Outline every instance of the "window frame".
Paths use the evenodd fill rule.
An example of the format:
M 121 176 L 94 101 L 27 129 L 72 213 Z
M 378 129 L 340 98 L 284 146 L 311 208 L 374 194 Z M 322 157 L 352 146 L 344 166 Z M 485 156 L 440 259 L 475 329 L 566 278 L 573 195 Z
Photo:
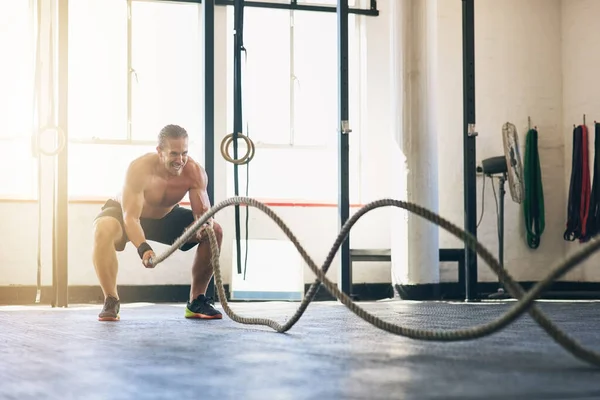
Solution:
M 306 12 L 310 11 L 291 9 L 289 13 L 290 19 L 290 75 L 290 120 L 289 135 L 290 143 L 286 144 L 264 142 L 252 138 L 256 149 L 275 150 L 294 150 L 307 153 L 311 151 L 330 151 L 335 154 L 336 159 L 339 158 L 337 140 L 335 145 L 319 144 L 300 144 L 294 143 L 293 136 L 295 119 L 294 114 L 298 114 L 295 101 L 296 79 L 294 72 L 294 35 L 294 23 L 293 16 L 295 11 Z M 361 96 L 365 79 L 365 69 L 362 54 L 366 51 L 364 35 L 367 34 L 363 16 L 355 15 L 353 24 L 349 24 L 352 28 L 356 39 L 355 44 L 358 57 L 354 65 L 350 59 L 351 67 L 357 69 L 358 80 L 356 96 Z M 350 170 L 356 169 L 359 173 L 351 180 L 356 184 L 356 189 L 351 191 L 351 203 L 360 203 L 363 196 L 361 187 L 362 175 L 362 160 L 363 156 L 361 147 L 357 146 L 354 152 L 350 150 Z M 360 131 L 363 131 L 365 121 L 363 117 L 365 110 L 363 102 L 359 97 L 355 111 L 351 112 L 353 136 L 352 142 L 360 145 L 361 139 Z M 325 204 L 323 199 L 275 197 L 264 198 L 257 196 L 264 201 L 277 201 L 308 204 Z M 228 127 L 233 115 L 233 97 L 230 93 L 233 89 L 231 80 L 228 79 Z M 233 181 L 234 168 L 230 165 L 226 165 L 226 182 Z M 229 6 L 227 17 L 229 26 L 233 26 L 233 7 Z M 227 196 L 233 196 L 234 189 L 228 183 L 227 188 Z M 245 166 L 241 166 L 237 174 L 243 175 L 247 173 Z M 247 187 L 239 187 L 240 193 L 249 191 Z M 228 53 L 227 64 L 232 62 L 230 50 Z M 243 154 L 246 148 L 240 143 L 239 147 Z M 361 4 L 361 0 L 357 0 L 357 5 Z M 342 127 L 338 126 L 338 134 Z M 337 201 L 332 199 L 331 202 L 335 203 Z
M 290 124 L 288 133 L 289 143 L 284 144 L 278 143 L 272 143 L 258 140 L 254 142 L 255 148 L 276 149 L 287 149 L 292 148 L 300 150 L 321 150 L 332 147 L 331 146 L 320 144 L 299 144 L 295 143 L 294 138 L 296 114 L 298 114 L 296 97 L 298 80 L 295 74 L 295 34 L 294 30 L 295 26 L 294 15 L 295 11 L 304 12 L 310 12 L 312 11 L 298 10 L 290 9 L 292 10 L 280 10 L 289 12 L 289 27 L 290 31 L 289 42 L 289 47 L 290 51 L 289 56 L 290 61 L 289 66 L 289 80 L 290 90 L 289 94 L 290 110 Z M 359 70 L 357 72 L 360 81 L 358 85 L 358 95 L 360 95 L 362 84 L 364 78 L 363 65 L 361 61 L 362 57 L 360 54 L 363 50 L 362 37 L 364 29 L 364 22 L 360 15 L 355 15 L 352 28 L 356 37 L 356 46 L 359 53 L 359 59 L 355 67 Z M 362 126 L 362 120 L 363 108 L 359 100 L 359 106 L 351 116 L 355 119 L 351 125 L 357 127 Z M 227 21 L 228 27 L 233 25 L 233 7 L 228 5 Z M 232 82 L 228 81 L 228 106 L 232 104 L 233 99 L 230 94 L 232 87 Z M 228 107 L 228 120 L 233 116 L 229 111 L 233 112 L 233 106 Z M 232 63 L 229 50 L 228 55 L 227 64 Z M 136 1 L 154 1 L 152 0 L 133 0 Z M 360 159 L 360 151 L 356 158 Z M 359 5 L 361 0 L 356 1 Z M 342 129 L 339 125 L 338 131 Z M 355 136 L 357 133 L 354 128 Z M 303 4 L 312 4 L 308 2 Z

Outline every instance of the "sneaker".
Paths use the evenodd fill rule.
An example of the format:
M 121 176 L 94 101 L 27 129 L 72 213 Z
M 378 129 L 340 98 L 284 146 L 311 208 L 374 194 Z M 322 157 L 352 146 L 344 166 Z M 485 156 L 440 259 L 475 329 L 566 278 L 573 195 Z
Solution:
M 119 311 L 120 313 L 120 300 L 117 299 L 109 295 L 105 300 L 104 306 L 98 317 L 98 321 L 118 321 L 120 318 Z
M 208 297 L 204 295 L 200 295 L 190 303 L 188 300 L 185 312 L 185 318 L 210 319 L 222 319 L 222 315 L 212 304 L 212 298 Z

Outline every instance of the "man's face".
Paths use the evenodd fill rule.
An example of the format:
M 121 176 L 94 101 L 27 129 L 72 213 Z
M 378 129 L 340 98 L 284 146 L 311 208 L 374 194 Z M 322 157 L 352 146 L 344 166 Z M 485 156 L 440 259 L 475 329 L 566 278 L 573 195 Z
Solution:
M 157 148 L 160 159 L 168 173 L 172 175 L 180 175 L 188 159 L 188 138 L 172 138 L 166 140 L 164 148 Z

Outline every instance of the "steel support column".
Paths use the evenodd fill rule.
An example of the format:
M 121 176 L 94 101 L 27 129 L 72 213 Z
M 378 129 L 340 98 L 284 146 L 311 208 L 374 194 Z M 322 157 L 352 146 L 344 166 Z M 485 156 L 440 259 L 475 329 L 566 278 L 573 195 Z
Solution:
M 64 133 L 64 147 L 56 157 L 56 172 L 54 205 L 53 248 L 53 293 L 52 306 L 67 307 L 68 303 L 68 5 L 68 0 L 57 0 L 58 8 L 58 86 L 57 123 Z
M 338 113 L 339 117 L 338 134 L 338 207 L 340 228 L 349 218 L 349 135 L 351 131 L 349 125 L 349 69 L 348 50 L 349 46 L 348 27 L 348 0 L 338 0 L 337 5 L 338 61 Z M 350 240 L 348 235 L 341 247 L 341 266 L 339 284 L 340 290 L 346 294 L 351 296 L 352 286 L 352 273 L 350 263 Z
M 243 132 L 243 119 L 242 108 L 243 104 L 242 95 L 242 72 L 241 63 L 243 40 L 243 20 L 245 0 L 234 0 L 234 33 L 233 56 L 234 63 L 233 74 L 233 103 L 234 114 L 233 133 L 233 158 L 238 160 L 238 134 Z M 237 273 L 242 274 L 241 263 L 241 243 L 240 208 L 239 204 L 234 206 L 235 216 L 236 254 Z M 234 195 L 239 197 L 239 184 L 238 165 L 233 163 L 234 175 Z
M 475 84 L 475 50 L 474 41 L 475 37 L 474 26 L 474 0 L 462 0 L 462 17 L 463 65 L 463 125 L 464 133 L 463 137 L 464 181 L 464 229 L 472 235 L 477 238 L 477 208 L 476 155 L 476 130 L 475 125 L 476 121 Z M 477 285 L 478 281 L 477 262 L 477 254 L 472 250 L 465 248 L 465 301 L 476 301 L 478 297 Z
M 204 61 L 204 167 L 207 173 L 208 181 L 207 193 L 212 205 L 215 205 L 214 190 L 214 180 L 215 138 L 214 117 L 215 87 L 214 82 L 215 78 L 214 59 L 215 55 L 214 42 L 215 0 L 203 0 L 203 7 L 204 51 L 203 53 Z M 207 290 L 207 296 L 214 296 L 215 292 L 214 281 L 214 277 L 209 283 Z

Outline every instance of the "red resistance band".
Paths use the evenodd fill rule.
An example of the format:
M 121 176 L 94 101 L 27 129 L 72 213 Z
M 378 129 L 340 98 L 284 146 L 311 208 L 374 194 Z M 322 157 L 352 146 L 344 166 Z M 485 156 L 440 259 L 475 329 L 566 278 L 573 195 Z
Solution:
M 585 242 L 586 234 L 586 223 L 589 215 L 590 195 L 590 182 L 589 159 L 588 131 L 586 126 L 581 125 L 574 128 L 573 133 L 572 160 L 571 175 L 569 190 L 566 231 L 564 233 L 564 239 L 568 241 L 574 241 L 578 239 Z

